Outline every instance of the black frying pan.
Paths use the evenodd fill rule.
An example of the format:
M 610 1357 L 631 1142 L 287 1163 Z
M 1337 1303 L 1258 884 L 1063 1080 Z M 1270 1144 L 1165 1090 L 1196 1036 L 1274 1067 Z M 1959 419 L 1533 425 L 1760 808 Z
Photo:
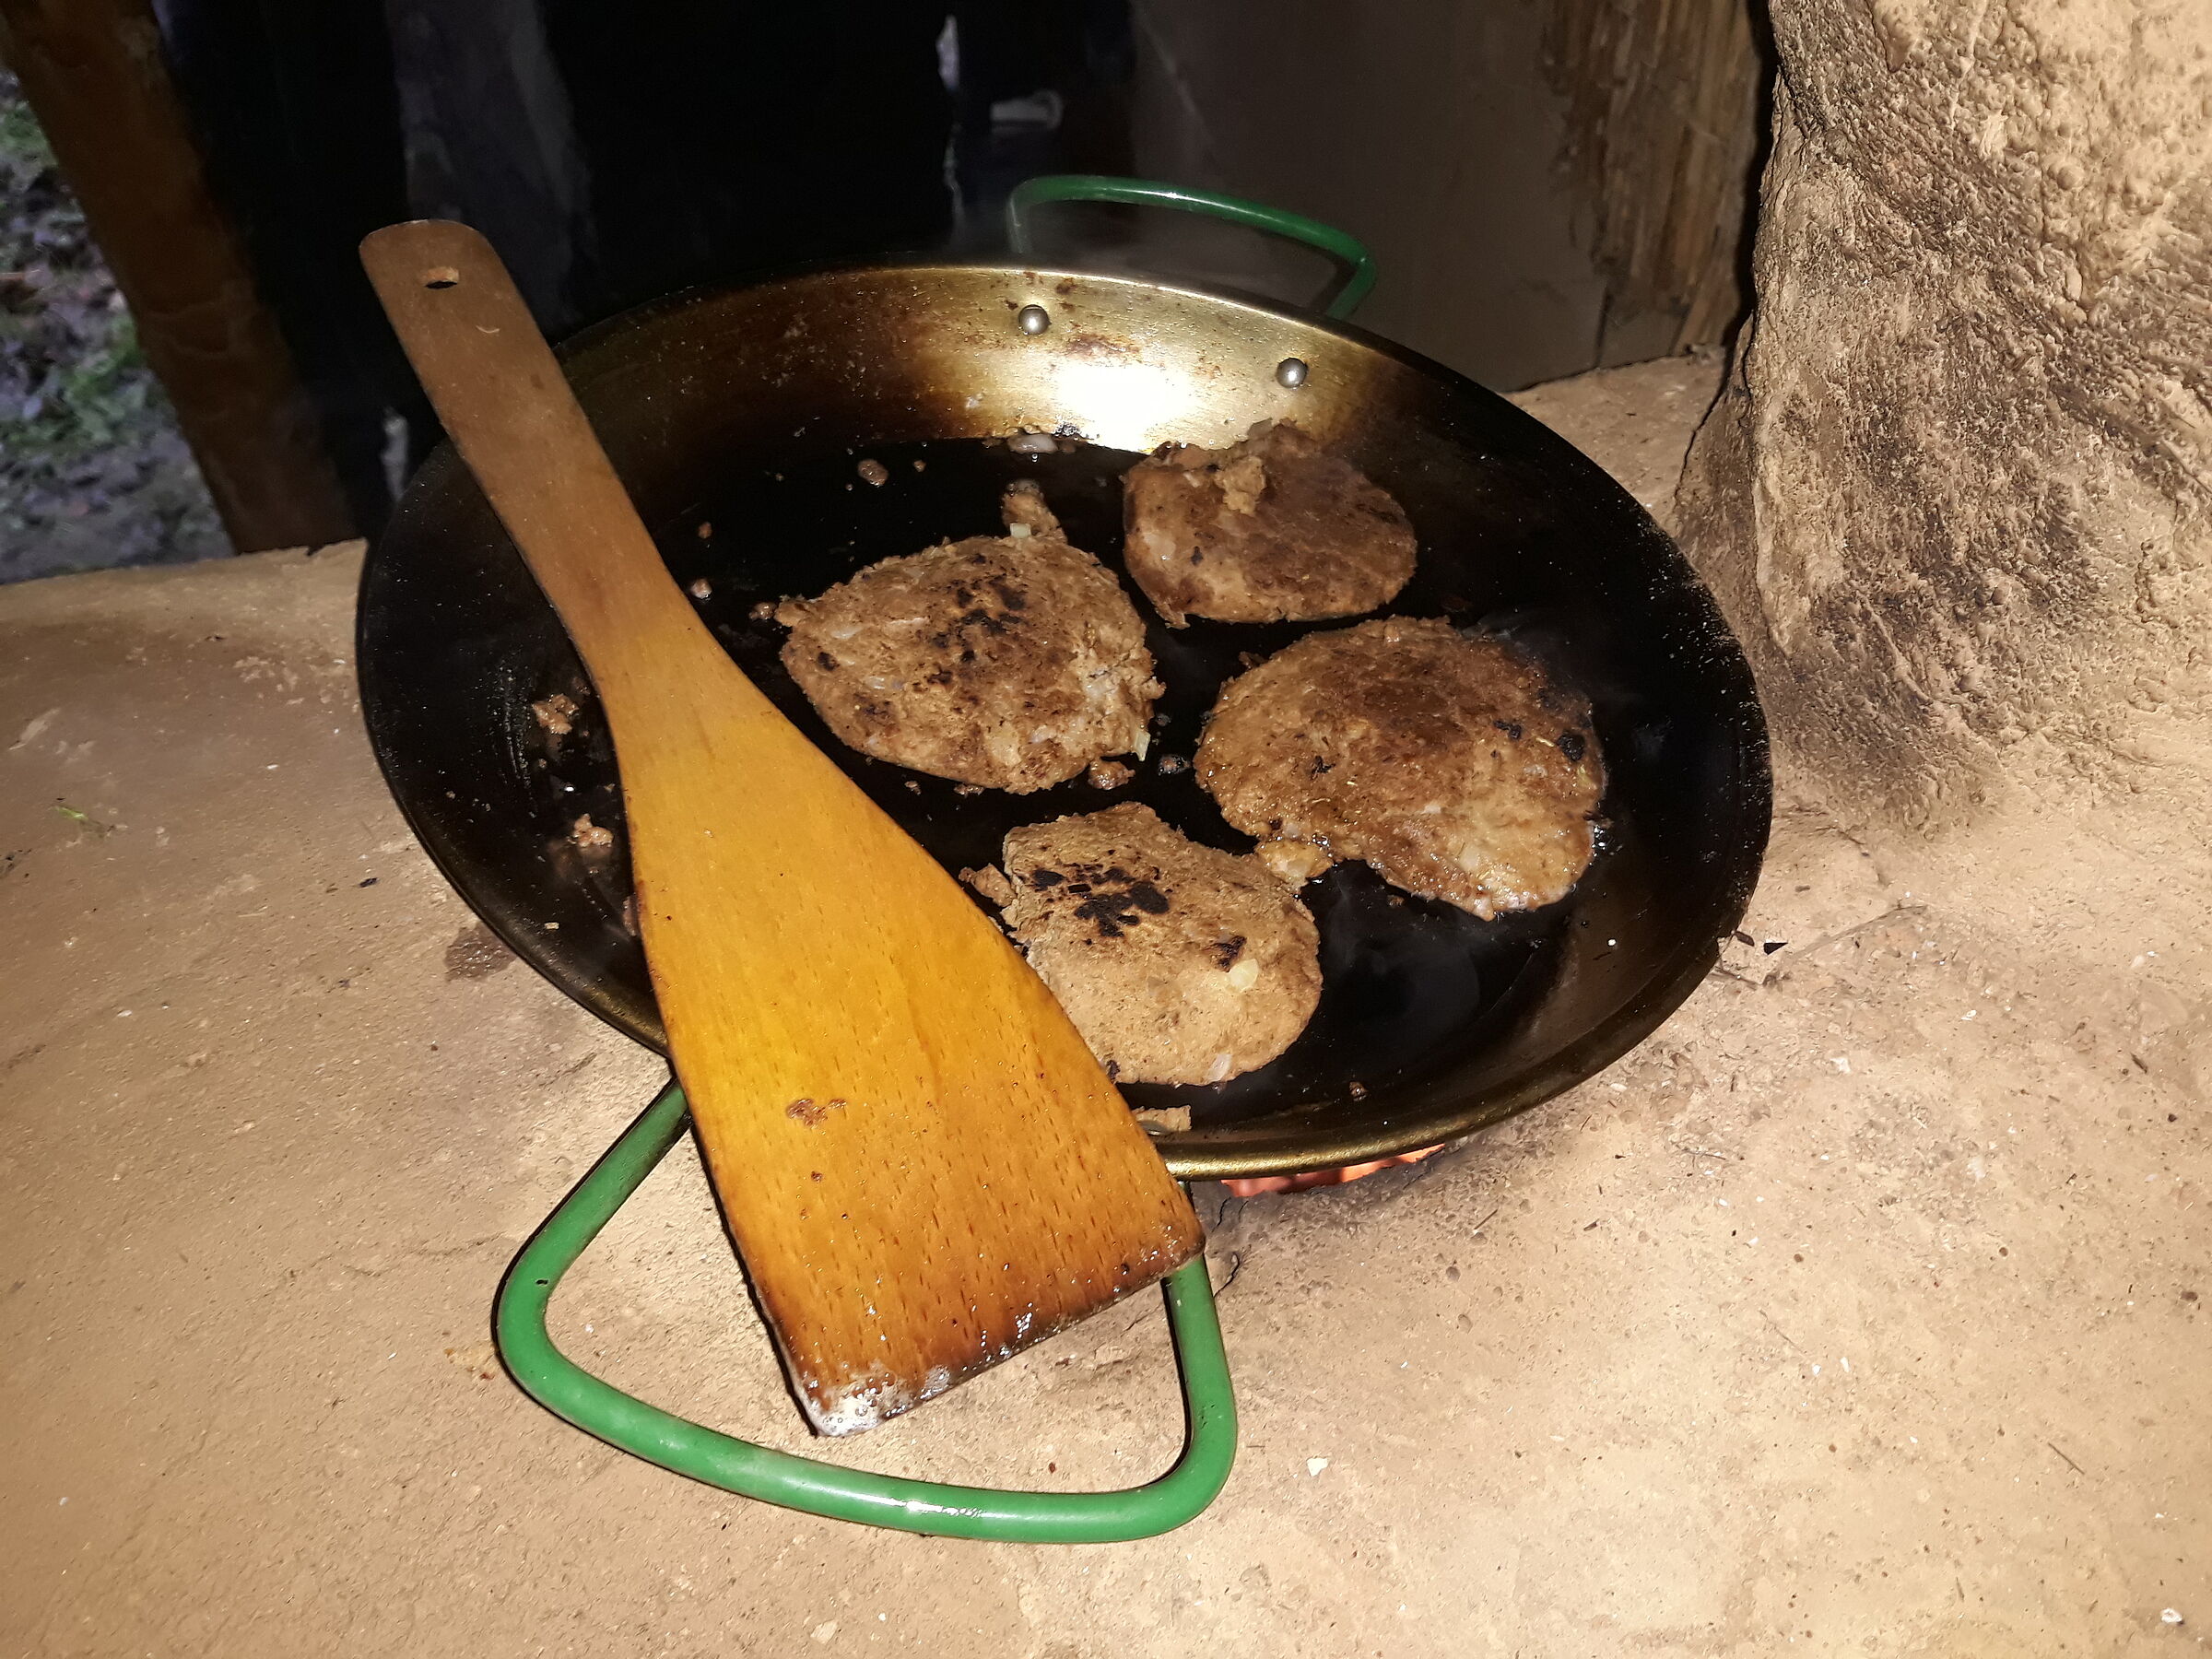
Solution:
M 1130 1086 L 1133 1105 L 1189 1105 L 1194 1127 L 1160 1139 L 1170 1168 L 1185 1178 L 1295 1172 L 1391 1155 L 1468 1133 L 1590 1077 L 1652 1031 L 1705 975 L 1748 900 L 1771 809 L 1765 734 L 1748 668 L 1711 599 L 1669 540 L 1610 477 L 1533 419 L 1453 371 L 1350 327 L 1156 284 L 1052 271 L 924 265 L 828 271 L 656 302 L 587 332 L 561 352 L 578 394 L 679 583 L 706 582 L 701 614 L 753 679 L 949 869 L 994 863 L 1007 828 L 1136 798 L 1198 841 L 1243 851 L 1190 771 L 1163 772 L 1161 756 L 1190 757 L 1218 685 L 1310 625 L 1164 627 L 1132 588 L 1165 683 L 1150 760 L 1112 794 L 1080 781 L 1029 796 L 978 793 L 858 755 L 830 736 L 777 663 L 782 629 L 752 613 L 764 600 L 818 592 L 868 562 L 961 535 L 996 533 L 1003 484 L 1034 477 L 1077 544 L 1119 568 L 1121 472 L 1166 440 L 1226 443 L 1259 418 L 1288 417 L 1345 453 L 1405 505 L 1421 542 L 1418 575 L 1386 613 L 1437 616 L 1509 635 L 1590 697 L 1610 777 L 1597 860 L 1563 902 L 1494 923 L 1394 892 L 1362 866 L 1339 867 L 1304 890 L 1321 928 L 1324 990 L 1310 1028 L 1276 1064 L 1216 1087 Z M 375 753 L 404 813 L 432 859 L 491 928 L 565 992 L 643 1043 L 663 1043 L 641 947 L 627 924 L 621 806 L 610 744 L 567 637 L 450 445 L 421 467 L 364 570 L 358 642 L 363 706 Z M 581 705 L 571 734 L 556 739 L 529 707 L 558 691 Z M 612 853 L 580 851 L 569 832 L 580 813 L 616 833 Z M 1066 435 L 1052 454 L 1004 441 L 1022 431 Z M 881 488 L 857 476 L 866 457 L 889 470 Z

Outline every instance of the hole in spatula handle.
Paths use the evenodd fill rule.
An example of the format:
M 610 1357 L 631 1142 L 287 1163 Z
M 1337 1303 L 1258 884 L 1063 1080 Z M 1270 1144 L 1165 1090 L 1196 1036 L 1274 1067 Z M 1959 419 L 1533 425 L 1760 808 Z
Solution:
M 446 289 L 459 286 L 460 275 L 456 268 L 450 266 L 436 266 L 426 269 L 422 275 L 422 286 L 430 289 Z

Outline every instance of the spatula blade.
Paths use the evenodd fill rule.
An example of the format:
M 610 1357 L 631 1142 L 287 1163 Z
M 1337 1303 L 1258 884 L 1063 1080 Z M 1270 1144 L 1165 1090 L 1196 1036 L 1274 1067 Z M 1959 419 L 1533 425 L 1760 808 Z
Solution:
M 620 768 L 641 929 L 671 1047 L 725 1218 L 809 1420 L 832 1435 L 870 1427 L 1183 1264 L 1203 1243 L 1189 1203 L 1046 987 L 951 878 L 747 682 L 683 600 L 502 265 L 483 239 L 462 225 L 426 221 L 387 228 L 364 241 L 363 262 L 439 415 L 570 632 L 605 706 Z

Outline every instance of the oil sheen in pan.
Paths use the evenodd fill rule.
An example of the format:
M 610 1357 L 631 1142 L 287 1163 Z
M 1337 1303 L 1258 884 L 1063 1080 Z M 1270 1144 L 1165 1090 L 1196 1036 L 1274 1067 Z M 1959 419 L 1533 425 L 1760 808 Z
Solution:
M 1017 826 L 1138 799 L 1194 840 L 1241 853 L 1251 841 L 1227 826 L 1189 767 L 1206 714 L 1224 681 L 1320 624 L 1232 625 L 1199 621 L 1171 630 L 1121 572 L 1121 476 L 1138 455 L 1077 443 L 1046 455 L 1016 453 L 1003 443 L 965 440 L 866 447 L 789 461 L 779 470 L 728 477 L 679 518 L 653 526 L 673 575 L 695 598 L 703 619 L 752 680 L 949 871 L 997 862 L 1005 832 Z M 752 613 L 766 601 L 817 594 L 867 564 L 949 538 L 1001 533 L 997 500 L 1014 478 L 1038 481 L 1072 539 L 1117 571 L 1147 627 L 1147 641 L 1167 690 L 1156 709 L 1150 753 L 1124 788 L 1101 791 L 1081 779 L 1034 794 L 961 794 L 953 783 L 863 756 L 830 735 L 780 664 L 782 628 Z M 1462 1056 L 1473 1027 L 1505 1018 L 1541 991 L 1573 901 L 1487 924 L 1449 905 L 1396 893 L 1363 866 L 1340 866 L 1302 890 L 1320 927 L 1324 991 L 1314 1018 L 1293 1046 L 1272 1065 L 1218 1086 L 1132 1085 L 1124 1090 L 1135 1106 L 1189 1106 L 1196 1127 L 1231 1123 L 1416 1078 Z M 533 778 L 548 811 L 589 806 L 596 825 L 621 830 L 609 751 L 582 730 L 555 766 Z M 1471 624 L 1480 613 L 1424 570 L 1384 614 L 1446 615 Z M 578 874 L 608 886 L 607 900 L 618 907 L 628 880 L 618 855 Z M 882 467 L 881 485 L 863 478 L 862 460 Z

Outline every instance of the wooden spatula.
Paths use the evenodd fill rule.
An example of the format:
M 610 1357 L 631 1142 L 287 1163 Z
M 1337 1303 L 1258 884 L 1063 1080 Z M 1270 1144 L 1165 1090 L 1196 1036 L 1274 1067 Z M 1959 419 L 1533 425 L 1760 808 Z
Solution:
M 441 418 L 566 627 L 601 699 L 618 757 L 642 938 L 673 1055 L 726 1218 L 808 1418 L 831 1435 L 870 1427 L 1184 1263 L 1202 1239 L 1187 1200 L 1048 989 L 947 875 L 779 712 L 732 663 L 681 595 L 499 258 L 478 233 L 460 224 L 426 220 L 379 229 L 361 244 L 367 271 Z

